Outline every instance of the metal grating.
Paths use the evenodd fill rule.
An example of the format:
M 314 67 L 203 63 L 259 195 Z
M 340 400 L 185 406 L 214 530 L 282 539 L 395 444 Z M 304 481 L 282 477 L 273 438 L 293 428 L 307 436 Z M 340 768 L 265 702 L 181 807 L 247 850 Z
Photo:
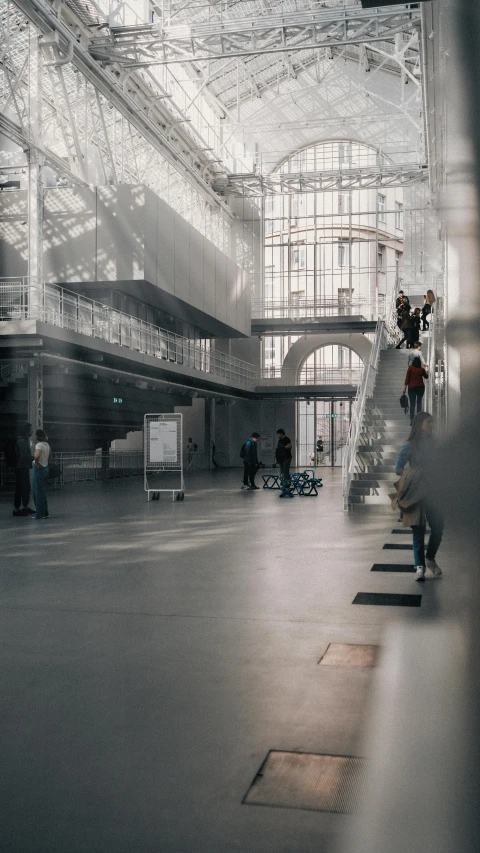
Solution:
M 290 808 L 339 813 L 351 813 L 358 809 L 365 771 L 366 760 L 356 757 L 277 751 L 270 751 L 255 777 L 243 800 L 245 804 Z
M 326 651 L 319 661 L 319 665 L 327 666 L 366 667 L 375 667 L 378 654 L 378 646 L 372 645 L 352 644 L 330 643 Z
M 393 606 L 420 607 L 422 596 L 413 594 L 370 593 L 362 592 L 357 594 L 352 603 L 362 605 Z

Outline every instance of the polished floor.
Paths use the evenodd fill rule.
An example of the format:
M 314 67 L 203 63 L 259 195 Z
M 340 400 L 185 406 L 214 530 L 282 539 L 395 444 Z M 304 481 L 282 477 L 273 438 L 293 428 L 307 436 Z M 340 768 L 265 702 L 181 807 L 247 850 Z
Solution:
M 409 574 L 369 572 L 374 562 L 408 563 L 410 552 L 382 550 L 385 543 L 411 540 L 391 533 L 396 517 L 376 511 L 343 515 L 340 470 L 324 469 L 324 488 L 317 497 L 280 500 L 276 491 L 241 492 L 236 471 L 194 475 L 188 481 L 185 503 L 146 502 L 140 478 L 52 490 L 49 496 L 51 519 L 44 522 L 12 517 L 8 495 L 1 496 L 2 567 L 1 572 L 2 771 L 0 848 L 8 853 L 319 853 L 330 851 L 349 818 L 343 815 L 241 804 L 242 799 L 270 749 L 359 756 L 374 671 L 371 667 L 318 666 L 329 643 L 381 644 L 385 627 L 405 615 L 406 608 L 351 605 L 357 592 L 422 593 L 422 607 L 408 613 L 410 620 L 430 618 L 442 607 L 452 581 L 448 574 L 419 586 Z

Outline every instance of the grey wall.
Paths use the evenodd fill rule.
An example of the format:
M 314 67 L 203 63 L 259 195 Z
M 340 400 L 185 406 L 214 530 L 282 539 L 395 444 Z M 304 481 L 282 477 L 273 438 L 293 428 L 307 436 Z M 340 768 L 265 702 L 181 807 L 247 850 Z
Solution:
M 44 209 L 44 274 L 47 281 L 67 284 L 109 282 L 148 282 L 169 298 L 191 306 L 198 310 L 200 328 L 205 328 L 204 320 L 210 316 L 227 327 L 233 334 L 250 334 L 250 307 L 251 297 L 250 276 L 145 186 L 118 185 L 92 189 L 83 187 L 46 189 Z M 27 275 L 27 227 L 21 223 L 26 221 L 26 191 L 0 194 L 0 212 L 2 216 L 2 230 L 1 275 Z
M 217 403 L 215 413 L 215 440 L 218 457 L 222 465 L 241 468 L 243 463 L 239 455 L 241 446 L 253 431 L 258 431 L 261 436 L 258 447 L 258 459 L 270 467 L 274 459 L 274 449 L 276 445 L 276 429 L 280 427 L 286 431 L 295 446 L 296 435 L 295 420 L 295 402 L 291 400 L 277 400 L 275 401 L 236 401 L 226 405 Z M 272 451 L 266 448 L 265 438 L 271 438 L 273 446 Z
M 25 190 L 16 192 L 0 192 L 0 277 L 24 276 L 28 274 L 28 239 L 27 216 L 27 194 Z

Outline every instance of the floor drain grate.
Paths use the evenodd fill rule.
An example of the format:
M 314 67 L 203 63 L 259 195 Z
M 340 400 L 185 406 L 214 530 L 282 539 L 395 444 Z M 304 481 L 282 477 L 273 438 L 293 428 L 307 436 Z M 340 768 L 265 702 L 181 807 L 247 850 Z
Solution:
M 357 810 L 365 771 L 365 759 L 356 757 L 277 751 L 272 750 L 268 754 L 245 796 L 243 802 L 248 804 L 341 813 L 350 813 Z
M 416 568 L 411 564 L 391 564 L 375 563 L 372 567 L 371 571 L 376 572 L 391 572 L 414 573 Z
M 386 550 L 412 550 L 413 548 L 413 544 L 406 544 L 402 543 L 400 544 L 396 543 L 392 544 L 388 543 L 389 544 L 384 544 L 383 549 Z
M 327 666 L 366 667 L 371 667 L 375 666 L 378 651 L 378 647 L 374 645 L 350 644 L 330 643 L 326 651 L 319 661 L 319 665 Z
M 413 594 L 372 593 L 360 592 L 356 596 L 352 603 L 360 605 L 400 606 L 415 607 L 420 607 L 422 596 Z

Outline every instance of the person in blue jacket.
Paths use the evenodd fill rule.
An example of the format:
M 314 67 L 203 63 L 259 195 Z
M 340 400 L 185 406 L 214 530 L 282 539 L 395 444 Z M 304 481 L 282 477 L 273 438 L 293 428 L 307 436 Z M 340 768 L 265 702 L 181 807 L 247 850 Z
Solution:
M 258 432 L 253 432 L 250 438 L 246 441 L 245 446 L 243 459 L 244 463 L 244 476 L 242 489 L 257 490 L 259 487 L 255 485 L 255 476 L 258 469 L 257 446 L 258 440 L 260 436 Z

